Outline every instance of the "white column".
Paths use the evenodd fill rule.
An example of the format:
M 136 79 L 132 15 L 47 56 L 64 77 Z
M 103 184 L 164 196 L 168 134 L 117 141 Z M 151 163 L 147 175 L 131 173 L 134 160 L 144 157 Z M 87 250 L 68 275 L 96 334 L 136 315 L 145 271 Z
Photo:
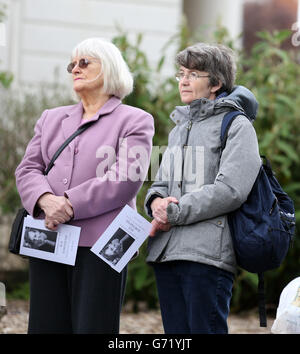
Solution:
M 17 86 L 20 74 L 21 56 L 21 39 L 22 15 L 22 0 L 10 0 L 8 4 L 7 11 L 7 16 L 8 20 L 7 27 L 7 34 L 6 57 L 6 69 L 14 73 L 14 79 L 13 84 Z
M 199 30 L 209 39 L 211 39 L 211 35 L 216 27 L 216 24 L 219 23 L 227 28 L 232 38 L 236 38 L 242 33 L 243 17 L 243 6 L 244 0 L 184 0 L 184 11 L 187 17 L 188 23 L 192 31 Z

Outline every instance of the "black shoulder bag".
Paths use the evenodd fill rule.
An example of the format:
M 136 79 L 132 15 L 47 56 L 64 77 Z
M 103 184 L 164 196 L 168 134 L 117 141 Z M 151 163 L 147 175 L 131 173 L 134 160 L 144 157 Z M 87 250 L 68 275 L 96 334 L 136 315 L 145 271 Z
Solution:
M 10 238 L 8 246 L 9 251 L 14 254 L 19 255 L 21 239 L 22 235 L 23 225 L 25 217 L 29 214 L 25 208 L 19 209 L 15 218 L 12 226 Z M 47 168 L 44 172 L 45 177 L 54 165 L 54 162 L 65 148 L 74 138 L 80 134 L 98 120 L 92 121 L 86 124 L 81 127 L 76 131 L 61 145 L 52 158 Z

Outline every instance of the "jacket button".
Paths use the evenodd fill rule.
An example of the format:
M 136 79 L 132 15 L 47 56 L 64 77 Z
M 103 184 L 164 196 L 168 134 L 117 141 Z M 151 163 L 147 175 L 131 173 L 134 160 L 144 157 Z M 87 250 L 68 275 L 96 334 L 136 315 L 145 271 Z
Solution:
M 68 183 L 68 179 L 66 178 L 65 178 L 62 180 L 63 184 L 67 184 Z
M 222 221 L 218 221 L 218 225 L 222 225 Z

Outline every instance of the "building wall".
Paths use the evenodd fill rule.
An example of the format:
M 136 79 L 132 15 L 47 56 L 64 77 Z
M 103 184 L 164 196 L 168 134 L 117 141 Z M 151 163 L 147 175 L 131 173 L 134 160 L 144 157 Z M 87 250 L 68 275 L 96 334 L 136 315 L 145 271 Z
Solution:
M 59 67 L 60 81 L 66 80 L 67 76 L 65 68 L 69 61 L 72 48 L 83 39 L 96 36 L 109 39 L 118 34 L 117 26 L 128 33 L 130 39 L 134 40 L 139 32 L 145 36 L 141 47 L 148 55 L 149 60 L 154 65 L 161 56 L 161 49 L 177 30 L 182 15 L 182 0 L 50 0 L 4 0 L 7 4 L 7 19 L 6 23 L 7 33 L 6 46 L 0 48 L 1 69 L 11 70 L 15 76 L 14 82 L 19 84 L 53 80 L 55 67 Z M 172 47 L 168 50 L 172 54 Z

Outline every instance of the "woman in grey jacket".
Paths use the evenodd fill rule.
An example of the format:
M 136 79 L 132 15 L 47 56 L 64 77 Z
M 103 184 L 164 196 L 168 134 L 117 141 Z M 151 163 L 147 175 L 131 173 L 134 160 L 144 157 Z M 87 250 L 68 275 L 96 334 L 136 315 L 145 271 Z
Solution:
M 154 266 L 165 333 L 228 333 L 227 322 L 236 263 L 231 237 L 226 215 L 237 208 L 246 200 L 258 174 L 261 163 L 256 134 L 252 124 L 257 112 L 257 102 L 253 94 L 243 86 L 234 86 L 236 68 L 233 53 L 230 49 L 224 46 L 199 43 L 180 52 L 176 58 L 179 70 L 176 76 L 179 83 L 179 91 L 181 99 L 185 106 L 176 107 L 170 118 L 177 124 L 169 134 L 168 147 L 164 154 L 155 181 L 148 191 L 145 202 L 145 208 L 149 216 L 153 217 L 152 228 L 149 240 L 147 261 Z M 221 152 L 220 132 L 222 120 L 225 114 L 232 110 L 239 110 L 246 113 L 249 119 L 242 115 L 235 119 L 229 131 L 225 149 Z

